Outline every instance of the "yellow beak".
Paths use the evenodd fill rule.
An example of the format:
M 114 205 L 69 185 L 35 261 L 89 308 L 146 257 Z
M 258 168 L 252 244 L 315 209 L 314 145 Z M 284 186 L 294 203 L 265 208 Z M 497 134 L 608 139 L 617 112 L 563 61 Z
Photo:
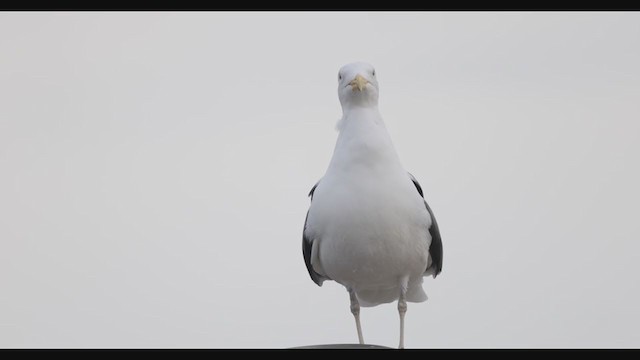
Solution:
M 362 91 L 365 87 L 367 83 L 370 83 L 366 79 L 359 74 L 348 84 L 352 86 L 352 90 L 354 91 L 359 90 L 357 91 Z

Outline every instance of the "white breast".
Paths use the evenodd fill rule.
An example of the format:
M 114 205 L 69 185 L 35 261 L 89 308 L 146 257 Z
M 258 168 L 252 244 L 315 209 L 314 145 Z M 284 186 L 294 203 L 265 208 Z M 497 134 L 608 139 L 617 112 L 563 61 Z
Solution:
M 410 284 L 420 286 L 427 263 L 430 240 L 429 232 L 430 218 L 422 199 L 416 190 L 407 172 L 402 168 L 383 123 L 347 119 L 340 134 L 329 169 L 316 188 L 309 212 L 305 234 L 314 241 L 313 266 L 317 271 L 346 286 L 360 291 L 360 294 L 381 292 L 387 295 L 374 295 L 370 302 L 388 302 L 398 297 L 394 295 L 401 277 L 410 277 Z

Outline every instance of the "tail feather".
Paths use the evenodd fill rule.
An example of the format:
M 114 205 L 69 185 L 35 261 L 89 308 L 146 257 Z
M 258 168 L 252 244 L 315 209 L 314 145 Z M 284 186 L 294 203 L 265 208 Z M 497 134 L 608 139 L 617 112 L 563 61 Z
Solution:
M 357 289 L 356 292 L 357 299 L 362 307 L 372 307 L 378 305 L 392 302 L 398 300 L 400 292 L 400 287 L 380 289 Z M 428 298 L 421 284 L 422 283 L 410 286 L 407 290 L 406 299 L 409 302 L 413 302 L 417 303 L 426 301 Z

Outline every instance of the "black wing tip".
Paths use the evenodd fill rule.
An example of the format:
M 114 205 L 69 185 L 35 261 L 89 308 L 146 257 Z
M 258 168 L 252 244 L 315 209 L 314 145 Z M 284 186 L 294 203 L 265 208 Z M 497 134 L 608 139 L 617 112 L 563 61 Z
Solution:
M 321 275 L 314 270 L 311 263 L 311 254 L 313 243 L 310 239 L 305 236 L 304 231 L 306 228 L 309 212 L 307 212 L 303 229 L 302 244 L 302 250 L 303 256 L 307 270 L 311 278 L 318 286 L 322 286 L 322 282 L 329 279 Z M 312 195 L 315 185 L 311 192 Z
M 431 213 L 432 219 L 432 224 L 429 230 L 430 234 L 432 238 L 431 244 L 429 250 L 430 255 L 433 261 L 430 267 L 434 269 L 433 275 L 434 279 L 440 274 L 442 270 L 443 258 L 443 249 L 442 242 L 439 230 L 435 217 Z M 427 204 L 428 211 L 431 212 Z
M 322 287 L 324 281 L 327 280 L 327 279 L 315 272 L 316 271 L 312 269 L 310 263 L 307 264 L 307 269 L 310 276 L 312 280 L 317 286 Z
M 442 263 L 440 258 L 439 262 L 435 261 L 425 270 L 425 275 L 431 275 L 434 279 L 438 277 L 438 275 L 440 275 L 442 271 Z
M 429 232 L 431 236 L 431 244 L 429 249 L 429 253 L 433 263 L 424 271 L 427 272 L 432 269 L 433 269 L 432 275 L 434 279 L 442 272 L 442 261 L 443 253 L 441 236 L 437 222 L 433 213 L 425 199 L 424 201 L 425 206 L 431 218 L 432 222 L 431 226 L 429 228 Z M 424 199 L 423 191 L 419 183 L 411 173 L 409 173 L 410 177 L 420 196 Z
M 409 172 L 410 177 L 420 196 L 424 198 L 423 191 L 420 184 L 419 183 L 415 177 L 410 173 Z
M 311 197 L 311 200 L 313 200 L 313 195 L 315 190 L 319 183 L 319 180 L 311 189 L 309 193 L 308 192 L 308 197 Z
M 312 243 L 308 241 L 306 237 L 303 237 L 302 252 L 303 250 L 303 257 L 305 261 L 305 265 L 310 276 L 313 282 L 317 284 L 318 286 L 322 286 L 322 283 L 325 279 L 322 278 L 322 276 L 313 270 L 311 262 L 311 253 Z
M 312 241 L 309 241 L 304 235 L 304 228 L 303 231 L 303 256 L 305 260 L 305 264 L 309 274 L 314 283 L 321 287 L 323 283 L 327 278 L 319 274 L 312 268 L 311 259 L 311 255 Z M 318 181 L 311 189 L 308 195 L 313 201 L 313 195 L 320 181 Z M 304 227 L 306 230 L 306 224 L 309 213 L 307 211 L 307 216 Z
M 440 265 L 436 270 L 433 275 L 434 280 L 438 275 L 442 272 L 442 268 L 441 263 Z

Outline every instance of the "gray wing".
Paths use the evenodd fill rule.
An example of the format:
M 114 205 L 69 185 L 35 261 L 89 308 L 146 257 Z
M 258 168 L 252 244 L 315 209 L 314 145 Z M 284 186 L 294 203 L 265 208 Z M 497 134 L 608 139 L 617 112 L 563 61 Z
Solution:
M 433 213 L 425 199 L 425 206 L 431 218 L 431 225 L 428 229 L 432 239 L 429 251 L 432 261 L 432 263 L 425 269 L 425 273 L 430 271 L 435 279 L 442 269 L 443 251 L 441 236 L 437 222 Z M 421 197 L 424 199 L 423 191 L 420 185 L 413 175 L 409 173 L 411 179 Z
M 304 260 L 308 271 L 311 278 L 318 286 L 322 286 L 323 281 L 330 279 L 316 272 L 313 268 L 311 262 L 311 254 L 314 240 L 309 238 L 305 236 L 305 232 L 309 211 L 308 211 L 305 219 L 305 223 L 303 229 L 302 249 L 303 253 Z M 315 190 L 319 183 L 318 181 L 312 188 L 308 195 L 313 202 L 313 195 Z

